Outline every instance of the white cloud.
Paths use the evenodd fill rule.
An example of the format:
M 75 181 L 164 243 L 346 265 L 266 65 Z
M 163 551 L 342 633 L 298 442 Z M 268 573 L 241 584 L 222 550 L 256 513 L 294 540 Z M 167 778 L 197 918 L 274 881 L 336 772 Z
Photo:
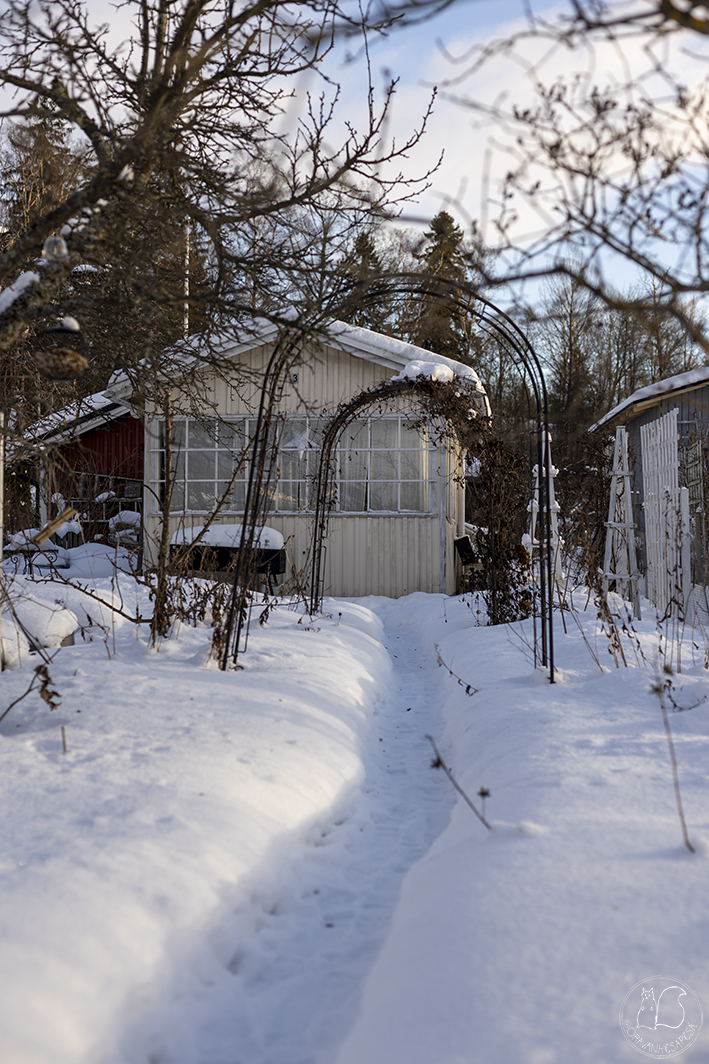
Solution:
M 671 93 L 667 80 L 657 72 L 660 65 L 691 89 L 708 75 L 709 43 L 685 32 L 651 42 L 645 37 L 627 34 L 618 41 L 598 40 L 570 48 L 542 39 L 524 42 L 513 53 L 502 54 L 468 74 L 476 54 L 494 40 L 508 39 L 523 30 L 526 22 L 518 18 L 480 29 L 463 27 L 449 19 L 441 32 L 446 51 L 438 44 L 436 23 L 392 37 L 388 45 L 372 48 L 373 68 L 377 73 L 384 67 L 400 78 L 388 133 L 401 143 L 420 120 L 434 86 L 439 87 L 434 112 L 424 138 L 409 152 L 405 177 L 424 173 L 443 154 L 443 162 L 431 180 L 431 188 L 404 212 L 425 221 L 444 206 L 467 225 L 473 220 L 484 226 L 487 218 L 489 240 L 495 237 L 488 220 L 494 216 L 500 183 L 513 162 L 514 136 L 484 116 L 478 108 L 497 106 L 509 111 L 512 106 L 533 106 L 535 79 L 549 84 L 561 78 L 577 82 L 578 88 L 623 86 L 631 76 L 636 80 L 635 101 L 642 92 L 661 102 Z M 364 91 L 362 62 L 336 72 L 343 85 L 343 98 L 350 100 L 347 117 L 356 122 L 363 111 Z M 520 213 L 517 233 L 540 231 L 540 218 L 528 208 Z M 541 12 L 549 22 L 559 15 L 559 7 Z M 476 13 L 470 5 L 452 10 Z

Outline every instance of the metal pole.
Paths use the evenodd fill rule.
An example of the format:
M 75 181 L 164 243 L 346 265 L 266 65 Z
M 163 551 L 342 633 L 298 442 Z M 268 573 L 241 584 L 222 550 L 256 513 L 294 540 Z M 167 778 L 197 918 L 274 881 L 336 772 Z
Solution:
M 4 578 L 2 568 L 2 564 L 4 541 L 4 474 L 5 452 L 5 413 L 0 408 L 0 671 L 4 671 L 5 665 L 4 647 L 2 640 L 2 608 L 4 601 Z
M 550 674 L 550 683 L 555 683 L 554 670 L 553 621 L 554 562 L 552 550 L 551 523 L 552 519 L 551 508 L 551 488 L 552 482 L 550 448 L 550 438 L 547 430 L 545 434 L 544 447 L 544 457 L 545 461 L 544 470 L 546 505 L 545 527 L 547 566 L 548 598 L 548 632 L 547 641 L 548 663 Z
M 185 222 L 185 244 L 184 267 L 184 293 L 183 324 L 183 330 L 184 338 L 187 339 L 189 335 L 189 316 L 190 277 L 189 273 L 190 267 L 190 224 L 189 219 Z
M 548 506 L 548 501 L 546 497 L 546 481 L 544 460 L 545 452 L 545 441 L 546 434 L 543 430 L 537 437 L 537 459 L 539 494 L 539 511 L 538 518 L 540 590 L 542 621 L 541 631 L 542 637 L 542 665 L 546 667 L 549 663 L 548 656 L 548 635 L 547 614 L 548 610 L 546 573 L 547 565 L 546 551 L 547 531 L 545 516 Z
M 493 488 L 493 477 L 492 470 L 489 466 L 490 483 L 489 484 L 489 546 L 490 568 L 491 608 L 491 620 L 493 625 L 497 625 L 497 603 L 495 550 L 494 531 Z

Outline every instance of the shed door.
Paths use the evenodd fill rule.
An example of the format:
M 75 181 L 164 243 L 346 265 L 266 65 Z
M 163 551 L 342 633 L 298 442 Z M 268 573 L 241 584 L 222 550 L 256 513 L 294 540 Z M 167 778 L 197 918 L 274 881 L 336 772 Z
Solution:
M 665 612 L 672 601 L 678 601 L 681 584 L 678 510 L 679 506 L 679 477 L 677 409 L 673 409 L 661 418 L 641 427 L 641 441 L 647 565 L 647 595 L 661 613 Z

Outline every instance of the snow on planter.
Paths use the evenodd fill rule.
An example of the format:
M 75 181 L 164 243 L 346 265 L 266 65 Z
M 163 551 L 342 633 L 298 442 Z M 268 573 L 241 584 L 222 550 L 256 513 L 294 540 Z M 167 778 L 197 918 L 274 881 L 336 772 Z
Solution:
M 122 510 L 109 519 L 109 531 L 112 532 L 130 529 L 139 529 L 141 524 L 141 518 L 140 514 L 134 511 L 128 511 Z
M 9 536 L 3 550 L 3 557 L 6 567 L 11 571 L 16 571 L 22 567 L 22 558 L 32 556 L 32 566 L 37 567 L 51 567 L 64 568 L 67 563 L 67 553 L 64 548 L 55 544 L 50 540 L 39 546 L 32 539 L 39 534 L 40 529 L 31 528 L 20 531 Z M 77 521 L 63 523 L 54 534 L 62 537 L 69 531 L 82 531 Z
M 29 528 L 10 535 L 6 538 L 5 551 L 10 552 L 19 550 L 28 551 L 35 551 L 39 550 L 38 546 L 33 541 L 34 536 L 38 535 L 41 530 L 37 528 Z
M 65 522 L 55 530 L 54 535 L 60 538 L 64 538 L 68 533 L 81 534 L 81 525 L 77 519 L 73 519 Z
M 208 528 L 200 540 L 200 545 L 230 548 L 237 548 L 241 545 L 242 524 L 218 524 Z M 284 545 L 284 537 L 280 532 L 267 526 L 255 531 L 253 537 L 253 546 L 260 549 L 271 550 L 281 550 Z M 192 543 L 203 531 L 203 526 L 192 526 L 194 527 L 179 530 L 173 534 L 170 541 L 171 545 L 186 545 Z

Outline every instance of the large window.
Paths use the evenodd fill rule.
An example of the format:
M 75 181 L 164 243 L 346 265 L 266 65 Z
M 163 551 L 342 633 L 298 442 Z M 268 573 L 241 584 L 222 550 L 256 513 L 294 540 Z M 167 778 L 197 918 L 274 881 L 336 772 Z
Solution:
M 249 426 L 245 419 L 224 422 L 202 423 L 192 418 L 175 421 L 173 428 L 172 456 L 173 482 L 171 510 L 177 512 L 210 513 L 229 487 L 237 466 L 241 465 L 223 508 L 224 512 L 238 512 L 244 509 L 246 465 L 244 454 Z M 159 437 L 151 454 L 153 490 L 159 498 L 164 498 L 166 462 L 164 424 L 159 425 Z
M 355 421 L 342 434 L 338 451 L 338 509 L 348 512 L 425 512 L 430 510 L 431 455 L 426 430 L 416 427 L 406 417 L 392 416 Z
M 302 416 L 286 418 L 281 427 L 277 463 L 277 478 L 269 486 L 273 509 L 286 512 L 312 510 L 315 504 L 315 480 L 318 470 L 322 434 L 326 426 L 326 419 Z
M 335 510 L 346 513 L 430 512 L 433 501 L 432 486 L 435 475 L 435 459 L 426 428 L 399 414 L 355 420 L 341 435 L 336 451 Z M 189 418 L 176 422 L 173 433 L 173 456 L 174 482 L 171 504 L 172 512 L 209 513 L 228 489 L 223 514 L 243 512 L 249 459 L 244 450 L 255 429 L 255 420 L 241 418 L 208 425 Z M 307 416 L 285 418 L 279 427 L 279 444 L 276 466 L 266 480 L 270 512 L 312 511 L 315 501 L 315 482 L 326 419 Z M 151 454 L 152 478 L 156 501 L 164 495 L 166 455 L 162 428 Z

